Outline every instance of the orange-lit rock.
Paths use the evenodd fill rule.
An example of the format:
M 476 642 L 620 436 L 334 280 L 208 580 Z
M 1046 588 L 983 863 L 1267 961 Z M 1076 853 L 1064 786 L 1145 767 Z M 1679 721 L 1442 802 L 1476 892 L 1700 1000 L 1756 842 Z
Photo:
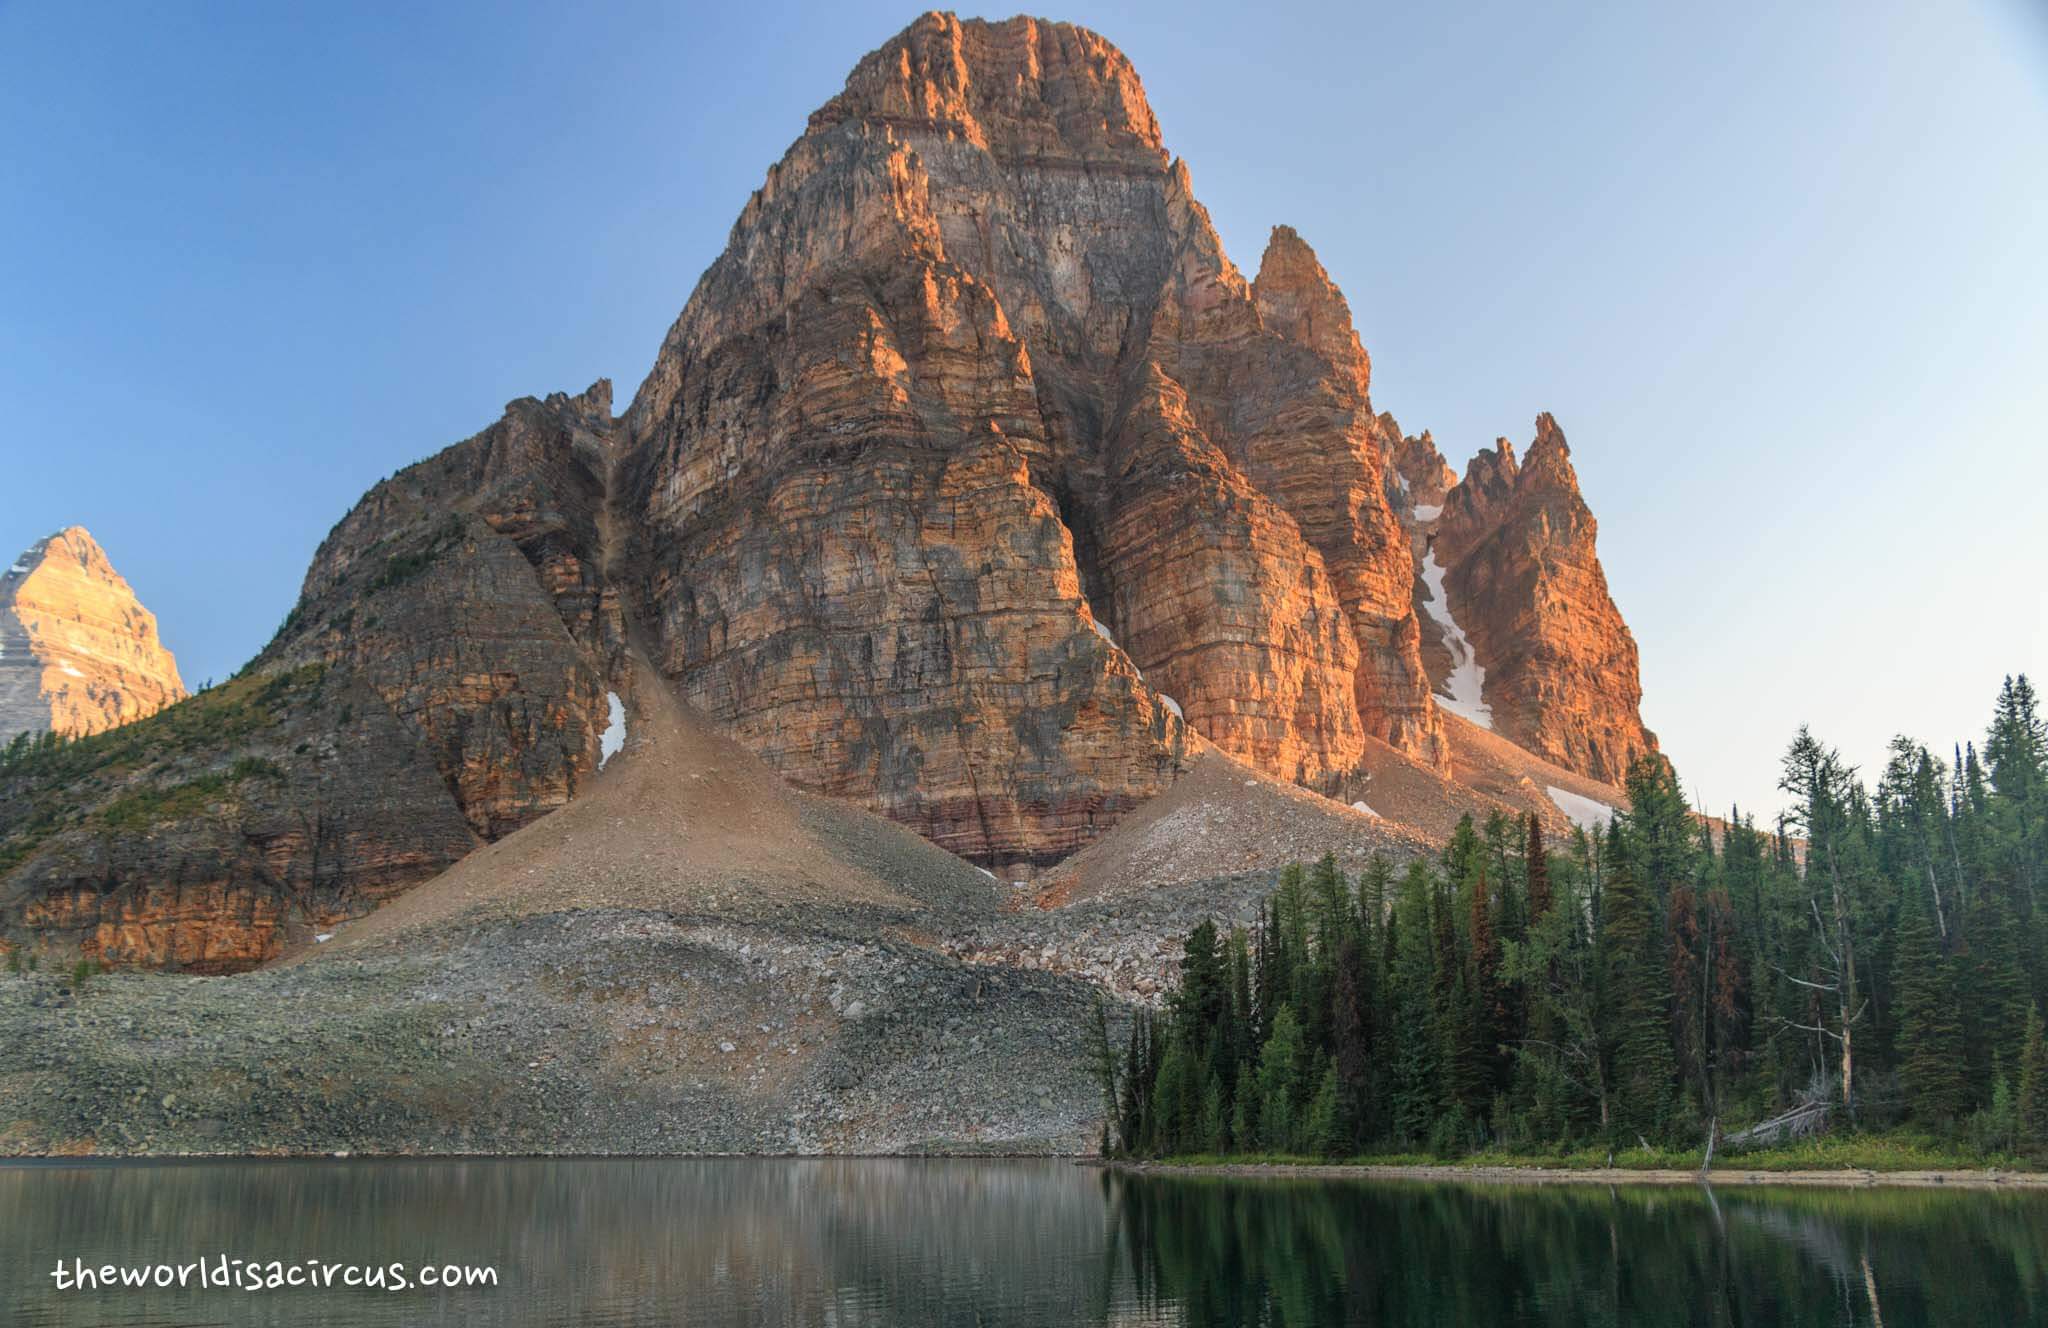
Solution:
M 0 744 L 18 733 L 51 730 L 73 736 L 97 732 L 147 716 L 186 695 L 173 657 L 159 640 L 156 622 L 84 527 L 71 526 L 35 544 L 0 575 Z
M 1175 775 L 1183 739 L 1154 694 L 1172 696 L 1197 731 L 1274 774 L 1332 788 L 1356 769 L 1365 736 L 1442 760 L 1410 599 L 1413 557 L 1386 497 L 1386 463 L 1367 393 L 1370 368 L 1341 295 L 1293 231 L 1277 229 L 1256 284 L 1231 266 L 1124 57 L 1092 32 L 1025 19 L 990 25 L 933 13 L 863 61 L 756 193 L 673 329 L 625 420 L 631 463 L 624 499 L 661 667 L 688 696 L 802 786 L 861 799 L 981 862 L 1048 862 L 1068 854 Z
M 1636 642 L 1612 601 L 1595 546 L 1597 525 L 1581 496 L 1563 433 L 1547 412 L 1537 419 L 1536 438 L 1521 462 L 1505 439 L 1474 457 L 1463 480 L 1449 492 L 1434 538 L 1459 624 L 1473 641 L 1486 671 L 1484 697 L 1493 710 L 1497 732 L 1553 763 L 1609 784 L 1619 784 L 1632 760 L 1657 746 L 1639 715 L 1641 689 Z

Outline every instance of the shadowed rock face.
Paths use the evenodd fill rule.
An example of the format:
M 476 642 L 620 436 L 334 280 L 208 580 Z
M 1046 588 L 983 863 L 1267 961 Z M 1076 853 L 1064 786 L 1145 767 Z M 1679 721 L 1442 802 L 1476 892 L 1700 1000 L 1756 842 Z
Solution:
M 0 936 L 75 949 L 111 962 L 230 972 L 269 960 L 289 941 L 356 915 L 567 802 L 597 766 L 609 676 L 623 639 L 616 600 L 605 588 L 599 556 L 604 460 L 611 429 L 609 384 L 584 394 L 514 402 L 495 426 L 375 486 L 320 546 L 297 606 L 268 648 L 238 678 L 139 722 L 0 769 Z
M 1611 599 L 1595 547 L 1596 523 L 1581 496 L 1564 435 L 1547 412 L 1537 419 L 1535 440 L 1520 463 L 1506 439 L 1473 457 L 1464 480 L 1449 491 L 1433 539 L 1459 619 L 1486 668 L 1485 696 L 1502 735 L 1560 766 L 1617 785 L 1633 760 L 1656 749 L 1656 738 L 1641 723 L 1638 654 L 1633 637 Z
M 156 622 L 84 527 L 72 526 L 33 545 L 0 574 L 0 745 L 21 732 L 55 731 L 72 736 L 99 732 L 146 716 L 187 695 L 172 655 L 159 641 Z

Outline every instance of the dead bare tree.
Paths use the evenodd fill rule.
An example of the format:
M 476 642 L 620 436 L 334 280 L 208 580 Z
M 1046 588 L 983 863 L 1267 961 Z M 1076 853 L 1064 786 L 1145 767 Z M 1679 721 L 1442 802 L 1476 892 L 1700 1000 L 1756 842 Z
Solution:
M 1809 849 L 1805 871 L 1815 938 L 1826 961 L 1816 966 L 1816 978 L 1801 978 L 1775 965 L 1780 976 L 1800 987 L 1833 996 L 1839 1027 L 1830 1030 L 1821 1016 L 1809 1025 L 1779 1017 L 1776 1022 L 1814 1033 L 1817 1040 L 1831 1039 L 1839 1051 L 1840 1081 L 1843 1109 L 1853 1124 L 1855 1117 L 1854 1026 L 1868 1006 L 1859 1000 L 1852 913 L 1841 860 L 1842 843 L 1850 823 L 1849 808 L 1855 794 L 1854 769 L 1843 764 L 1834 750 L 1821 745 L 1803 725 L 1786 756 L 1780 787 L 1800 800 L 1793 818 L 1807 834 Z M 1824 918 L 1819 891 L 1825 886 L 1829 908 Z

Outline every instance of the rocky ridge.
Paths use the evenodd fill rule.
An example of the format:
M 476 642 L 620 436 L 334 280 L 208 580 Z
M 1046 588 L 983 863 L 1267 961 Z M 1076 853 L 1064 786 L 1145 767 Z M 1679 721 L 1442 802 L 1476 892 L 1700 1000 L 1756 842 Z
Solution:
M 514 401 L 498 425 L 376 485 L 319 548 L 297 605 L 266 649 L 237 678 L 139 722 L 73 743 L 0 774 L 0 935 L 113 963 L 216 973 L 245 969 L 440 872 L 476 849 L 568 803 L 598 765 L 609 685 L 624 643 L 616 598 L 602 577 L 599 543 L 611 421 L 607 382 L 581 395 Z

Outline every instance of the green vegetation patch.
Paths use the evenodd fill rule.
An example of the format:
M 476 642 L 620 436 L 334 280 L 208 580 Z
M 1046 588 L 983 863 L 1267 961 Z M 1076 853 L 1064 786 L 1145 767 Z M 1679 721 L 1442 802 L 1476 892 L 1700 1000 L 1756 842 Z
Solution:
M 314 665 L 283 673 L 243 676 L 196 694 L 141 721 L 72 741 L 48 734 L 31 741 L 19 738 L 0 751 L 0 875 L 15 869 L 55 833 L 93 821 L 115 831 L 131 831 L 196 813 L 250 779 L 283 780 L 285 772 L 274 760 L 253 754 L 240 755 L 226 770 L 207 770 L 183 779 L 167 779 L 180 763 L 208 764 L 320 703 L 325 668 Z

